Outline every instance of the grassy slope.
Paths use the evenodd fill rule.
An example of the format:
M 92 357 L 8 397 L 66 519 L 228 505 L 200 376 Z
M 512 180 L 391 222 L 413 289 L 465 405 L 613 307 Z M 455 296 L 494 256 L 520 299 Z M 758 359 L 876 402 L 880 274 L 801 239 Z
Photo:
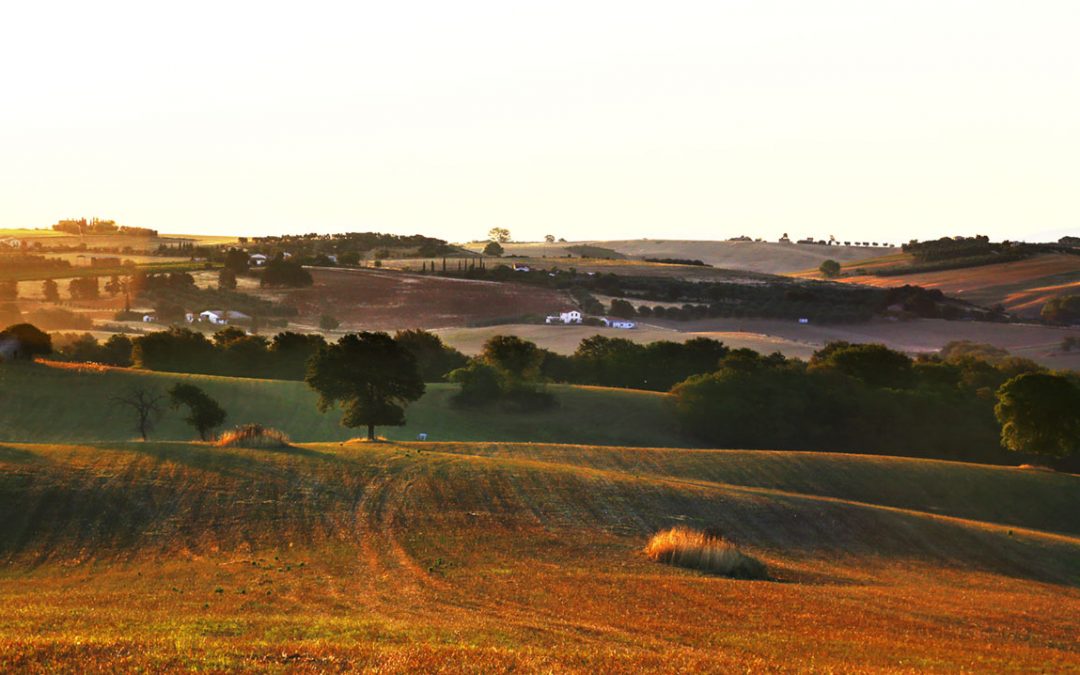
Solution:
M 1077 477 L 912 460 L 789 453 L 697 452 L 533 445 L 389 444 L 312 445 L 286 452 L 223 450 L 179 442 L 98 446 L 0 445 L 0 604 L 0 670 L 78 663 L 84 671 L 124 668 L 411 669 L 638 671 L 642 669 L 757 670 L 782 664 L 796 669 L 941 670 L 1069 669 L 1080 666 L 1075 636 L 1080 628 L 1080 537 L 1041 531 L 1070 529 L 1080 503 Z M 638 552 L 651 531 L 677 523 L 718 527 L 768 564 L 781 583 L 731 581 L 651 563 Z M 1024 503 L 1001 525 L 1001 501 Z
M 315 396 L 304 383 L 123 370 L 72 369 L 39 365 L 0 366 L 0 441 L 51 442 L 76 442 L 129 440 L 134 437 L 133 414 L 110 400 L 138 385 L 163 391 L 177 381 L 193 382 L 222 404 L 229 415 L 226 425 L 255 422 L 281 429 L 298 441 L 338 441 L 359 435 L 339 425 L 340 412 L 318 413 Z M 687 446 L 692 442 L 678 434 L 666 409 L 667 395 L 615 389 L 551 386 L 560 406 L 552 410 L 530 414 L 496 414 L 489 410 L 460 410 L 449 403 L 456 386 L 430 383 L 426 396 L 408 408 L 406 427 L 379 427 L 379 433 L 391 439 L 409 439 L 424 431 L 431 440 L 455 440 L 554 441 L 618 445 Z M 181 412 L 168 411 L 151 438 L 167 440 L 191 439 L 192 431 L 183 421 Z

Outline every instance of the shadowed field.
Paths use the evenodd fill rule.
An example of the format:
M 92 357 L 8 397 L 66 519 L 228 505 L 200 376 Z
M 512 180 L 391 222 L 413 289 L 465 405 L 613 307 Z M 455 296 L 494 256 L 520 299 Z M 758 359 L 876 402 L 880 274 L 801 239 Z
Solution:
M 1007 311 L 1023 317 L 1036 318 L 1044 304 L 1050 299 L 1061 295 L 1080 294 L 1080 256 L 1056 253 L 1040 255 L 1025 259 L 984 266 L 893 276 L 843 276 L 837 281 L 884 287 L 891 287 L 911 284 L 940 290 L 948 295 L 985 306 L 1003 305 Z M 873 268 L 855 263 L 844 267 L 851 274 L 856 267 Z M 814 278 L 818 276 L 816 271 L 808 271 L 798 276 Z
M 39 669 L 74 663 L 85 672 L 131 669 L 411 670 L 636 672 L 642 669 L 709 671 L 778 667 L 829 670 L 1069 670 L 1080 666 L 1076 635 L 1080 627 L 1080 542 L 1070 515 L 1080 507 L 1076 476 L 914 460 L 792 453 L 661 450 L 506 444 L 315 444 L 284 452 L 222 449 L 182 442 L 101 446 L 0 445 L 0 669 Z M 768 565 L 773 582 L 735 581 L 651 562 L 640 551 L 651 533 L 675 525 L 716 528 Z
M 302 382 L 265 380 L 154 372 L 75 365 L 11 364 L 0 367 L 0 441 L 49 442 L 125 441 L 136 438 L 133 413 L 112 400 L 139 386 L 160 393 L 176 382 L 191 382 L 219 401 L 228 413 L 225 428 L 252 422 L 282 430 L 296 441 L 342 441 L 358 434 L 340 425 L 341 412 L 319 413 L 315 394 Z M 680 434 L 667 407 L 669 397 L 663 393 L 596 387 L 550 386 L 558 405 L 550 410 L 534 413 L 507 413 L 489 409 L 460 409 L 451 404 L 457 385 L 428 383 L 426 396 L 407 408 L 405 427 L 378 427 L 379 434 L 395 440 L 413 439 L 422 431 L 432 440 L 484 440 L 590 443 L 620 445 L 692 446 L 694 441 Z M 187 440 L 195 436 L 179 411 L 167 411 L 150 437 L 161 440 Z

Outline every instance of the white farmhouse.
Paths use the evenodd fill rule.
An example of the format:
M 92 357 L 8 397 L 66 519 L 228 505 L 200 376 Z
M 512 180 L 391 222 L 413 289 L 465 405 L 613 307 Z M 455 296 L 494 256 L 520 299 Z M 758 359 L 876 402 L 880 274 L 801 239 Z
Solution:
M 224 312 L 220 310 L 207 310 L 199 313 L 199 321 L 206 322 L 216 325 L 226 325 L 228 322 Z
M 244 313 L 230 310 L 207 310 L 200 313 L 198 319 L 201 322 L 206 322 L 215 325 L 227 325 L 231 322 L 240 321 L 250 321 L 252 317 Z
M 582 313 L 578 310 L 569 310 L 561 312 L 558 316 L 552 315 L 545 318 L 545 323 L 550 324 L 560 323 L 567 324 L 582 324 Z

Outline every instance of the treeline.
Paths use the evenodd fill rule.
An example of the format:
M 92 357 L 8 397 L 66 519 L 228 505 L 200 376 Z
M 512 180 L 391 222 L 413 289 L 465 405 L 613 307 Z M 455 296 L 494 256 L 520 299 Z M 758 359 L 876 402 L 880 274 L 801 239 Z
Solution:
M 102 343 L 89 334 L 52 334 L 53 356 L 58 360 L 96 363 L 124 367 L 135 367 L 156 371 L 270 379 L 304 380 L 308 359 L 328 343 L 322 335 L 282 332 L 270 337 L 249 334 L 237 327 L 227 327 L 209 336 L 180 326 L 138 336 L 114 335 Z M 394 339 L 413 354 L 426 381 L 445 381 L 449 372 L 466 364 L 467 358 L 455 349 L 446 345 L 434 334 L 418 330 L 405 330 L 396 332 Z
M 707 267 L 713 267 L 701 260 L 695 259 L 667 258 L 648 258 L 644 258 L 645 262 L 678 265 L 683 265 Z
M 1045 374 L 1045 369 L 1033 362 L 962 343 L 937 355 L 914 359 L 880 345 L 835 342 L 816 352 L 808 362 L 736 349 L 722 359 L 714 372 L 694 376 L 672 388 L 678 419 L 686 430 L 715 447 L 857 452 L 1000 463 L 1017 463 L 1017 456 L 1001 447 L 1001 429 L 994 413 L 1002 385 L 1024 374 Z M 1080 388 L 1076 373 L 1067 375 Z
M 492 267 L 468 267 L 463 270 L 432 268 L 437 274 L 454 277 L 524 283 L 565 290 L 578 300 L 584 313 L 603 313 L 603 307 L 592 298 L 592 293 L 616 297 L 636 305 L 635 313 L 622 315 L 660 318 L 671 320 L 692 320 L 723 317 L 774 318 L 794 321 L 803 318 L 819 323 L 851 323 L 865 321 L 895 309 L 914 317 L 955 319 L 964 317 L 976 319 L 1004 318 L 966 302 L 947 297 L 939 290 L 910 285 L 892 288 L 884 288 L 820 281 L 797 280 L 767 275 L 748 274 L 745 282 L 708 282 L 649 276 L 626 276 L 609 273 L 584 274 L 571 269 L 516 271 L 504 265 Z
M 913 241 L 903 245 L 902 250 L 906 253 L 911 254 L 917 262 L 922 263 L 982 256 L 999 250 L 1008 245 L 1004 244 L 993 245 L 985 234 L 972 237 L 943 237 L 936 240 L 923 242 Z
M 119 234 L 135 236 L 156 237 L 158 232 L 152 229 L 139 227 L 125 226 L 118 226 L 114 220 L 90 218 L 60 220 L 52 226 L 52 230 L 78 235 L 90 234 L 94 235 L 109 234 Z
M 69 261 L 58 258 L 49 258 L 41 255 L 16 252 L 14 253 L 0 253 L 0 279 L 12 280 L 32 276 L 43 276 L 64 273 L 70 270 L 72 266 Z
M 310 262 L 320 256 L 330 264 L 329 256 L 335 256 L 340 264 L 354 264 L 372 252 L 375 258 L 389 258 L 395 250 L 407 251 L 411 256 L 432 257 L 447 255 L 455 250 L 444 240 L 420 235 L 408 236 L 370 232 L 362 233 L 310 234 L 258 237 L 241 241 L 246 247 L 248 252 L 273 256 L 280 252 L 288 252 L 295 258 Z

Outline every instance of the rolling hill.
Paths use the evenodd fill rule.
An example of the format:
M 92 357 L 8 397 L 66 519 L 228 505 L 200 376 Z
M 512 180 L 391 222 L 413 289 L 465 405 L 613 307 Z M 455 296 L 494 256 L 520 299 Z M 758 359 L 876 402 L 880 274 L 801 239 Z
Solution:
M 839 278 L 839 281 L 883 287 L 890 287 L 908 284 L 937 289 L 948 295 L 987 307 L 1000 304 L 1009 312 L 1026 318 L 1037 318 L 1042 307 L 1050 298 L 1061 295 L 1080 294 L 1080 255 L 1053 253 L 1033 256 L 1025 259 L 975 267 L 890 276 L 853 275 Z M 805 276 L 814 276 L 814 272 L 807 272 Z
M 1080 667 L 1080 539 L 1070 515 L 1080 508 L 1077 476 L 917 460 L 820 454 L 500 444 L 314 444 L 281 451 L 251 451 L 182 443 L 43 445 L 6 443 L 0 448 L 0 669 L 46 671 L 75 662 L 83 673 L 123 670 L 452 671 L 520 671 L 597 672 L 770 670 L 946 671 L 1068 670 Z M 738 581 L 653 563 L 639 552 L 650 533 L 675 524 L 715 528 L 768 565 L 773 581 Z
M 567 249 L 577 246 L 586 246 L 609 250 L 626 257 L 639 260 L 643 258 L 700 260 L 717 268 L 776 274 L 785 274 L 818 267 L 825 259 L 833 259 L 843 263 L 878 257 L 893 250 L 885 247 L 835 246 L 804 244 L 783 244 L 776 242 L 665 240 L 642 239 L 635 240 L 587 241 L 563 242 L 554 244 L 538 243 L 510 243 L 503 245 L 507 255 L 554 258 L 567 255 Z M 470 248 L 481 250 L 484 244 L 472 244 Z
M 179 381 L 194 383 L 220 402 L 229 415 L 225 426 L 253 422 L 280 429 L 299 441 L 341 441 L 359 435 L 339 425 L 340 412 L 319 413 L 314 393 L 302 382 L 280 381 L 167 373 L 73 365 L 14 364 L 0 367 L 0 442 L 82 442 L 131 440 L 135 437 L 132 414 L 112 400 L 138 386 L 160 392 Z M 694 442 L 679 433 L 666 407 L 667 394 L 595 387 L 551 386 L 559 405 L 551 410 L 526 414 L 495 413 L 490 410 L 462 410 L 450 404 L 456 385 L 429 383 L 427 395 L 407 409 L 407 426 L 379 428 L 379 433 L 391 439 L 412 439 L 423 431 L 432 440 L 554 441 L 622 445 L 690 446 Z M 192 429 L 184 424 L 181 412 L 168 411 L 151 437 L 162 440 L 184 440 L 193 438 Z

